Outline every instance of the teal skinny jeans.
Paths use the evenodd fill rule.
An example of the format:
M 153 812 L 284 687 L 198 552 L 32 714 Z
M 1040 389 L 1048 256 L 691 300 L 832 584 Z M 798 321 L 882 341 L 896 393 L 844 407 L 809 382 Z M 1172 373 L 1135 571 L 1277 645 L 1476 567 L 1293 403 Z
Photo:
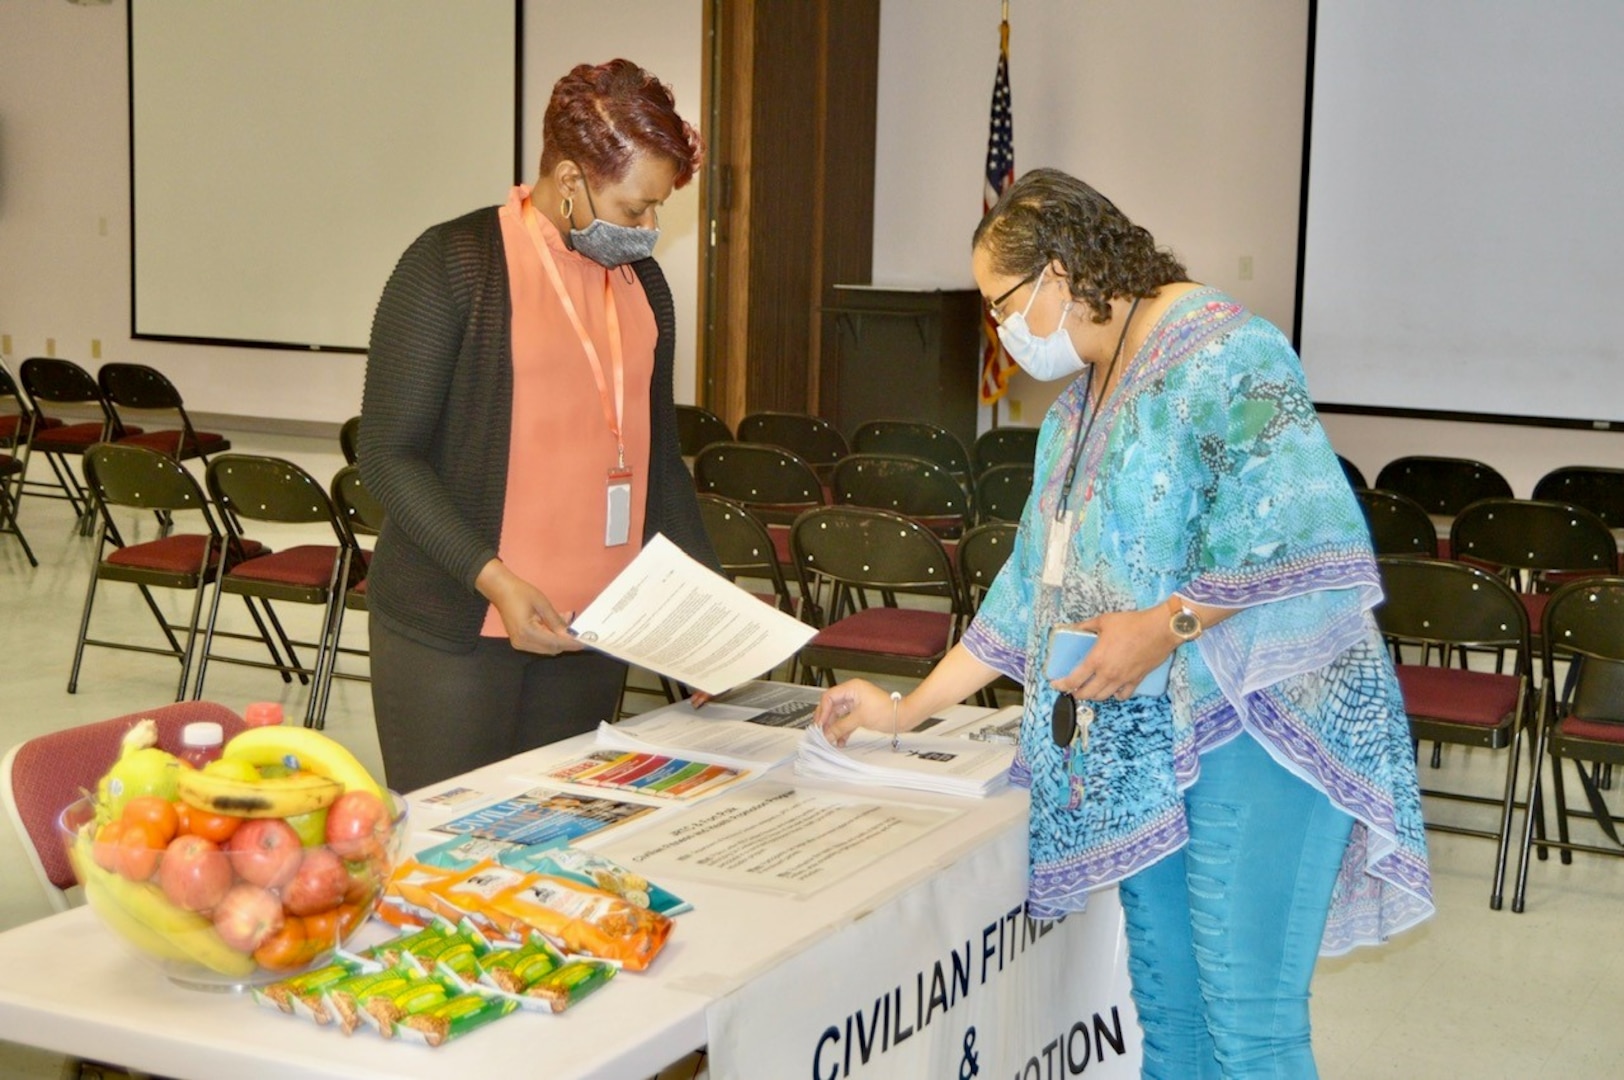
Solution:
M 1202 756 L 1200 779 L 1184 794 L 1190 836 L 1186 847 L 1122 882 L 1119 893 L 1125 911 L 1133 998 L 1143 1031 L 1143 1077 L 1153 1080 L 1310 1080 L 1317 1077 L 1310 1041 L 1309 990 L 1333 887 L 1354 820 L 1320 792 L 1276 763 L 1252 736 L 1244 734 Z

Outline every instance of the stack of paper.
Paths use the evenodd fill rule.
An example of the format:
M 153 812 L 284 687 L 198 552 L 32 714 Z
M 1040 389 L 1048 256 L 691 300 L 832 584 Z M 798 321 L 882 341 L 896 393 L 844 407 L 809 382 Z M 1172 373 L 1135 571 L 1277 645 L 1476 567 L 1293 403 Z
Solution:
M 813 726 L 806 729 L 797 752 L 795 767 L 796 774 L 862 785 L 909 789 L 967 797 L 983 797 L 1005 786 L 1014 748 L 951 737 L 905 734 L 900 737 L 894 750 L 891 736 L 863 730 L 854 732 L 843 749 L 830 744 L 819 727 Z
M 797 730 L 761 726 L 747 721 L 706 718 L 696 714 L 690 706 L 683 704 L 677 709 L 652 713 L 618 724 L 600 723 L 596 738 L 598 745 L 619 750 L 674 754 L 741 769 L 768 769 L 793 758 L 801 735 Z

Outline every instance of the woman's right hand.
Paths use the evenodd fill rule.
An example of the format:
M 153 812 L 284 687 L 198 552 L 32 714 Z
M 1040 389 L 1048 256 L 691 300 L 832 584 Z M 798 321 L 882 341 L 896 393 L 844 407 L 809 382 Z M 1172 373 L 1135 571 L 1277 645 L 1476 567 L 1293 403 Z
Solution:
M 569 618 L 561 615 L 540 590 L 508 569 L 499 559 L 491 559 L 476 578 L 476 589 L 497 608 L 513 648 L 541 655 L 556 655 L 563 652 L 581 651 L 584 647 L 567 629 Z
M 820 727 L 828 741 L 835 746 L 844 746 L 853 731 L 860 727 L 889 734 L 897 723 L 896 710 L 890 694 L 866 680 L 854 679 L 839 684 L 823 693 L 812 722 Z

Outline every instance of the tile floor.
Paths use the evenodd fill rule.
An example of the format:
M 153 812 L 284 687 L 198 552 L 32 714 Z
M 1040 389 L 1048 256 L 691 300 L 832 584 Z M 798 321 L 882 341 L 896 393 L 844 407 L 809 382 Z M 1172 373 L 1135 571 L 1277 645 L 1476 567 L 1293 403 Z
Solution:
M 1624 1060 L 1624 1024 L 1619 1023 L 1617 982 L 1624 970 L 1624 861 L 1582 856 L 1566 868 L 1554 860 L 1533 865 L 1528 911 L 1520 915 L 1487 907 L 1493 848 L 1487 840 L 1432 834 L 1431 842 L 1438 917 L 1386 946 L 1322 962 L 1315 981 L 1314 1016 L 1321 1074 L 1330 1079 L 1388 1077 L 1412 1080 L 1586 1078 L 1616 1075 Z M 176 671 L 166 658 L 89 649 L 76 695 L 64 692 L 93 544 L 74 534 L 66 503 L 29 497 L 23 501 L 22 522 L 42 565 L 30 569 L 13 538 L 0 535 L 0 750 L 40 732 L 121 714 L 171 699 Z M 43 916 L 50 912 L 10 827 L 0 827 L 0 930 Z M 209 670 L 206 695 L 238 709 L 253 700 L 279 699 L 293 716 L 304 709 L 303 689 L 285 687 L 269 672 L 221 664 Z M 327 715 L 327 730 L 374 767 L 379 761 L 367 684 L 338 680 Z M 343 463 L 335 440 L 233 433 L 238 450 L 285 455 L 325 480 Z M 1452 748 L 1438 773 L 1426 769 L 1426 783 L 1493 789 L 1504 759 Z M 96 624 L 105 633 L 155 633 L 132 588 L 114 586 L 98 602 Z M 0 1080 L 44 1080 L 58 1076 L 60 1057 L 0 1042 Z M 1481 822 L 1492 810 L 1429 804 L 1428 815 Z M 364 615 L 348 621 L 346 641 L 364 643 Z M 294 606 L 287 613 L 295 633 L 315 622 Z M 131 526 L 143 539 L 152 536 L 152 523 L 131 517 Z

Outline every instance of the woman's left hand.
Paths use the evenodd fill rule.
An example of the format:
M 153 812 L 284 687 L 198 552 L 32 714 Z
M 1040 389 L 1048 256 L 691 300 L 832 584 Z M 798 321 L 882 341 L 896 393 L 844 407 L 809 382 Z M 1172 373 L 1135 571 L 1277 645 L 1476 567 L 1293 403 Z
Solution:
M 1127 699 L 1145 676 L 1165 660 L 1180 642 L 1170 629 L 1166 607 L 1159 606 L 1148 609 L 1104 613 L 1071 626 L 1097 634 L 1097 641 L 1082 662 L 1065 677 L 1050 681 L 1054 688 L 1082 700 Z

